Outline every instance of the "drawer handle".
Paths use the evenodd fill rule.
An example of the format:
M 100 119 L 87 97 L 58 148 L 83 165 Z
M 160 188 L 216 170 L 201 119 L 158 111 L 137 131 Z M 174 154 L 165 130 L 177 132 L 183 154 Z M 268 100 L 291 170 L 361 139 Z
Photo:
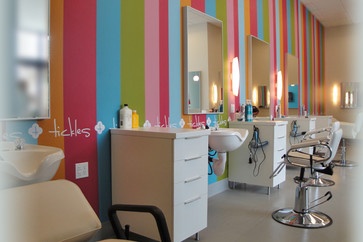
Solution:
M 184 202 L 184 205 L 186 205 L 194 202 L 201 199 L 201 196 L 200 196 L 193 198 Z
M 285 136 L 279 136 L 276 138 L 281 139 L 285 138 Z
M 284 151 L 284 148 L 280 148 L 282 149 L 278 149 L 278 151 Z
M 185 162 L 198 159 L 202 158 L 202 156 L 196 156 L 198 157 L 187 158 L 184 160 Z
M 188 183 L 198 180 L 202 178 L 201 176 L 196 176 L 198 177 L 195 177 L 185 180 L 184 183 Z

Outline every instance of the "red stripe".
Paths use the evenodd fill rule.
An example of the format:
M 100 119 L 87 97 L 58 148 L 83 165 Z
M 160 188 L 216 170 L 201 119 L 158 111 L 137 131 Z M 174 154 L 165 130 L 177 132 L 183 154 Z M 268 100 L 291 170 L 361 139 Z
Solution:
M 253 0 L 251 0 L 250 3 L 250 31 L 251 35 L 256 36 L 257 38 L 258 34 L 257 13 L 257 1 Z
M 96 20 L 96 0 L 88 0 L 86 5 L 84 0 L 73 0 L 71 1 L 64 1 L 64 94 L 64 133 L 69 135 L 65 137 L 66 169 L 66 178 L 77 183 L 80 187 L 95 211 L 98 211 L 98 186 L 97 153 L 97 137 L 94 131 L 94 127 L 96 123 Z M 89 177 L 81 179 L 75 180 L 75 163 L 82 162 L 88 161 Z M 87 132 L 91 135 L 87 138 Z M 90 187 L 96 189 L 87 189 Z
M 192 7 L 202 12 L 205 12 L 205 0 L 192 0 L 191 4 L 191 8 Z
M 169 117 L 169 59 L 169 44 L 168 37 L 169 33 L 168 28 L 168 0 L 159 0 L 159 10 L 160 18 L 159 22 L 160 44 L 160 92 L 159 96 L 160 104 L 160 120 L 164 120 L 164 117 Z

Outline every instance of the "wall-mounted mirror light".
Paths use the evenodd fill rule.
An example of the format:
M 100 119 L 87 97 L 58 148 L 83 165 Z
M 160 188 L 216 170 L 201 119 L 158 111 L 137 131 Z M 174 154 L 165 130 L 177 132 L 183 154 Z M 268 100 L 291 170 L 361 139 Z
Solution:
M 0 3 L 0 54 L 0 120 L 29 119 L 38 119 L 49 118 L 49 4 L 48 0 L 2 0 Z
M 356 108 L 361 107 L 360 94 L 360 83 L 358 82 L 343 82 L 345 83 L 341 83 L 341 107 L 344 108 Z
M 188 6 L 183 8 L 183 30 L 184 52 L 184 114 L 219 113 L 223 112 L 223 68 L 222 35 L 222 22 L 219 20 Z M 195 72 L 199 72 L 200 81 L 196 81 Z
M 240 77 L 239 62 L 238 57 L 234 57 L 232 63 L 232 91 L 234 96 L 238 96 L 239 90 Z

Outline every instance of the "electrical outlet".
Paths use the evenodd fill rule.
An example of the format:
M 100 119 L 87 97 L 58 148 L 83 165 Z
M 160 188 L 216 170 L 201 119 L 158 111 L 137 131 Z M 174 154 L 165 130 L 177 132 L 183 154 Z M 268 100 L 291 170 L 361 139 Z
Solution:
M 75 174 L 76 178 L 77 179 L 84 178 L 89 176 L 88 167 L 88 162 L 82 162 L 80 163 L 76 163 L 75 166 L 76 176 Z

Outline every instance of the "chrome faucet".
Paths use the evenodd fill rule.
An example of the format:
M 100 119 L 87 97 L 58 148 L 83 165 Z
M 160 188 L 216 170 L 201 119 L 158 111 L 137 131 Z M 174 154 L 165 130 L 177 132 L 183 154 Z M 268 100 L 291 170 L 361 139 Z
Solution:
M 20 150 L 24 149 L 25 140 L 21 138 L 17 138 L 17 140 L 16 138 L 14 142 L 15 146 L 15 150 Z

